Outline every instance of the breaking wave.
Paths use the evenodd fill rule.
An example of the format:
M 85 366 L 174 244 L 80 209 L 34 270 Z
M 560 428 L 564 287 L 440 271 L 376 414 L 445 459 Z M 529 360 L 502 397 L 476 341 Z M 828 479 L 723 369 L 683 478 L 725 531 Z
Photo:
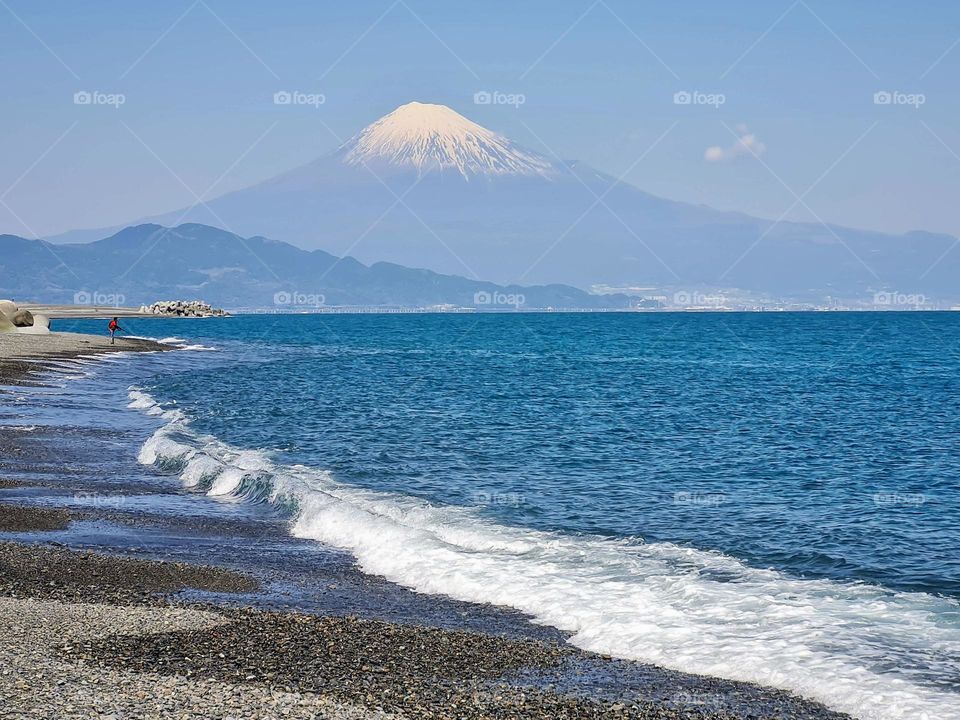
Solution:
M 750 567 L 730 556 L 665 543 L 538 531 L 495 523 L 470 508 L 433 504 L 410 496 L 367 490 L 340 483 L 325 469 L 274 463 L 267 452 L 234 448 L 212 436 L 195 432 L 181 410 L 159 404 L 147 393 L 133 387 L 128 406 L 166 421 L 140 448 L 139 462 L 176 476 L 189 490 L 232 501 L 270 503 L 290 514 L 292 534 L 351 551 L 362 569 L 418 591 L 515 607 L 542 623 L 571 633 L 570 642 L 584 649 L 651 663 L 673 669 L 784 688 L 865 720 L 960 720 L 960 602 L 922 593 L 904 593 L 866 584 L 793 578 L 777 571 Z

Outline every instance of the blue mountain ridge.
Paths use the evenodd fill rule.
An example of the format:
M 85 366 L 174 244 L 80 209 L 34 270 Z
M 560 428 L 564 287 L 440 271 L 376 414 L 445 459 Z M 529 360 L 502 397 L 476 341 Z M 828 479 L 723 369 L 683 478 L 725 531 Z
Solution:
M 632 300 L 624 295 L 594 295 L 566 285 L 507 286 L 383 262 L 365 265 L 350 257 L 337 257 L 320 250 L 306 251 L 289 244 L 260 237 L 245 238 L 217 228 L 200 224 L 184 224 L 172 229 L 149 223 L 125 228 L 111 236 L 92 243 L 61 245 L 9 235 L 0 235 L 0 296 L 35 302 L 60 303 L 87 302 L 95 298 L 122 299 L 119 304 L 137 305 L 167 298 L 201 299 L 228 308 L 307 310 L 323 305 L 341 305 L 422 307 L 445 304 L 482 309 L 550 308 L 627 308 Z

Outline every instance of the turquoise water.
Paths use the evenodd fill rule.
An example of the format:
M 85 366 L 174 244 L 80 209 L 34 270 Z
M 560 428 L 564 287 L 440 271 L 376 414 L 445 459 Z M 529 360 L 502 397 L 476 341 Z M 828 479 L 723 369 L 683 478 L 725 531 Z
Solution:
M 835 314 L 693 314 L 262 316 L 200 321 L 128 321 L 130 332 L 157 337 L 174 335 L 217 351 L 175 354 L 167 371 L 135 388 L 132 406 L 168 421 L 141 451 L 141 461 L 177 475 L 193 491 L 290 507 L 293 533 L 351 550 L 363 568 L 420 590 L 511 605 L 572 633 L 583 647 L 692 670 L 787 687 L 862 717 L 957 717 L 960 666 L 960 462 L 957 451 L 960 434 L 960 313 L 839 313 Z

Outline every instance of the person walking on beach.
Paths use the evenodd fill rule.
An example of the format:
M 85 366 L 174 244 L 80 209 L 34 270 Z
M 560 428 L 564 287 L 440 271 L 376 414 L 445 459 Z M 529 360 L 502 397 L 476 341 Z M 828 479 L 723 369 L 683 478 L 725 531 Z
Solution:
M 111 344 L 115 344 L 115 333 L 123 330 L 119 325 L 117 317 L 113 317 L 108 326 L 110 333 L 111 340 Z

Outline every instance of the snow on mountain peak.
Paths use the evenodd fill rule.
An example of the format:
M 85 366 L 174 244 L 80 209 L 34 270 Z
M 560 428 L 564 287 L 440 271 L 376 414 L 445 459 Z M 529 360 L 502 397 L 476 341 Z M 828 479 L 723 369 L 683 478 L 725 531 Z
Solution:
M 344 146 L 344 161 L 349 164 L 386 162 L 392 165 L 411 166 L 421 173 L 433 170 L 455 170 L 468 179 L 477 175 L 549 175 L 553 173 L 552 165 L 547 159 L 517 146 L 506 138 L 476 124 L 445 105 L 411 102 L 400 107 L 365 128 Z

